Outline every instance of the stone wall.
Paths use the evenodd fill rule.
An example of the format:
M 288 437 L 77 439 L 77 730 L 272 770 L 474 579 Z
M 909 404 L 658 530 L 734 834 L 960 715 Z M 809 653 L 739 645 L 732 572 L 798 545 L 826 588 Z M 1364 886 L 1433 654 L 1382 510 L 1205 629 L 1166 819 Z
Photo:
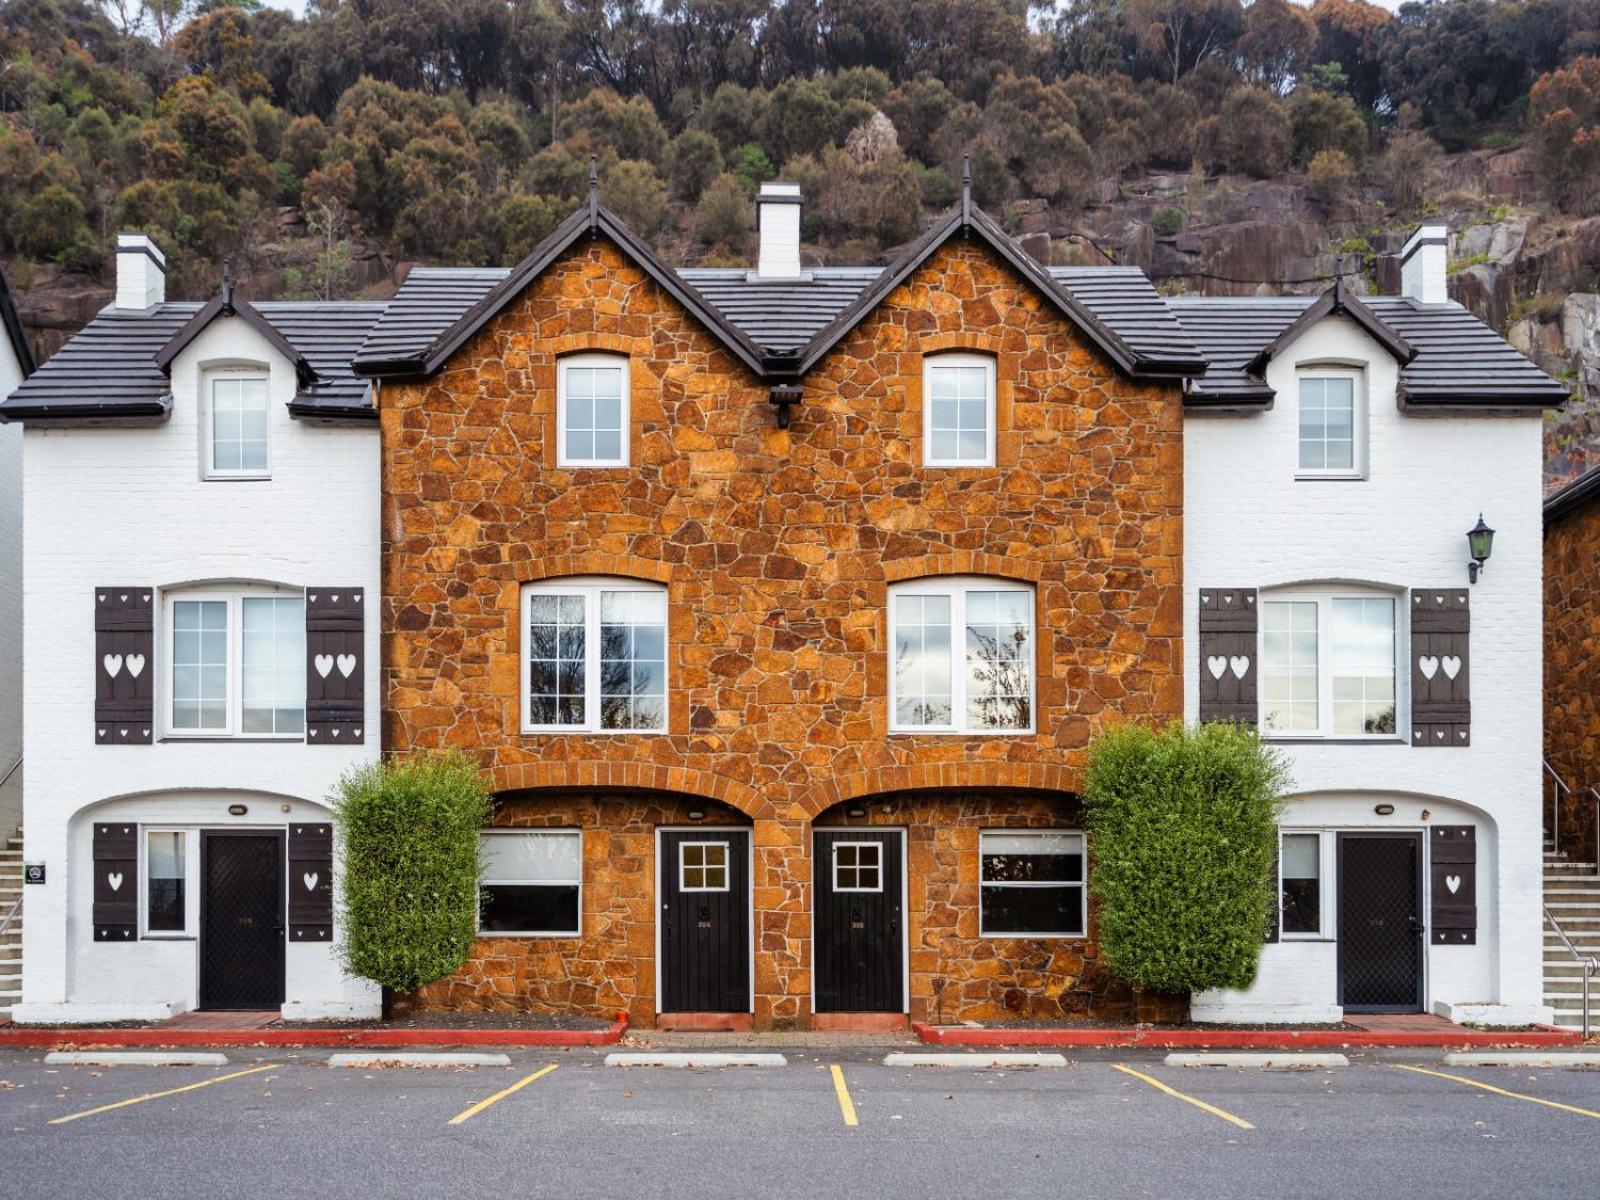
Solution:
M 1546 529 L 1544 542 L 1545 568 L 1545 757 L 1574 790 L 1562 813 L 1563 849 L 1570 831 L 1580 833 L 1578 845 L 1594 849 L 1594 804 L 1586 789 L 1600 786 L 1600 500 L 1590 500 L 1553 521 Z
M 756 1024 L 803 1025 L 809 1018 L 809 818 L 848 798 L 930 786 L 1073 791 L 1092 730 L 1112 718 L 1172 719 L 1181 715 L 1182 414 L 1177 386 L 1131 384 L 1027 284 L 982 250 L 955 239 L 904 282 L 811 373 L 790 430 L 779 431 L 765 388 L 613 245 L 602 238 L 576 246 L 472 338 L 434 378 L 383 386 L 386 749 L 460 746 L 479 757 L 496 790 L 648 788 L 720 801 L 755 819 Z M 1037 734 L 990 738 L 888 734 L 887 589 L 894 581 L 943 574 L 996 574 L 1037 587 Z M 520 733 L 519 592 L 524 582 L 580 574 L 625 576 L 664 583 L 669 594 L 669 730 L 661 736 Z M 933 471 L 921 467 L 922 356 L 944 349 L 988 353 L 997 357 L 997 466 Z M 631 358 L 631 467 L 611 470 L 557 468 L 555 446 L 556 358 L 584 350 L 613 350 Z

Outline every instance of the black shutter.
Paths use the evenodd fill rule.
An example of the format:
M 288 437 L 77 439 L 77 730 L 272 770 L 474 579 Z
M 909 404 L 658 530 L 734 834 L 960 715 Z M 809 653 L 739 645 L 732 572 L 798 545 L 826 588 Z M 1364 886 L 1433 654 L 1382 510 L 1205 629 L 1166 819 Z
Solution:
M 152 742 L 155 663 L 153 653 L 153 589 L 146 587 L 101 587 L 95 590 L 95 740 L 97 744 L 148 744 Z
M 1199 720 L 1204 721 L 1234 721 L 1254 727 L 1258 723 L 1257 676 L 1257 591 L 1252 588 L 1204 589 L 1200 590 L 1199 624 Z
M 307 741 L 312 744 L 361 744 L 364 739 L 364 591 L 360 588 L 310 588 L 306 598 Z
M 131 823 L 96 823 L 93 828 L 92 849 L 94 875 L 92 921 L 95 941 L 133 941 L 137 939 L 137 897 L 138 887 L 137 824 Z
M 332 826 L 328 824 L 307 824 L 293 823 L 289 826 L 287 855 L 289 890 L 288 917 L 290 942 L 329 941 L 332 936 L 333 914 L 333 871 Z
M 1432 941 L 1436 944 L 1475 945 L 1476 916 L 1475 875 L 1475 831 L 1473 826 L 1438 826 L 1432 828 L 1430 836 Z
M 1414 589 L 1411 595 L 1411 739 L 1413 746 L 1470 746 L 1470 688 L 1469 647 L 1470 617 L 1468 592 L 1463 589 Z

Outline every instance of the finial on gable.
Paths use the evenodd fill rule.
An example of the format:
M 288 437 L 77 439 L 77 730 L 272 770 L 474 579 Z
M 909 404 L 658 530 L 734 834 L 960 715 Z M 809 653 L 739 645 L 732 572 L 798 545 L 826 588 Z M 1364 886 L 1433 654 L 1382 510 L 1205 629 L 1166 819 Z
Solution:
M 970 224 L 971 218 L 971 181 L 970 156 L 964 155 L 963 159 L 962 180 L 962 216 L 963 224 Z
M 233 309 L 233 286 L 231 268 L 231 260 L 225 259 L 222 265 L 222 279 L 221 286 L 222 306 L 225 311 L 231 313 Z
M 591 231 L 598 227 L 598 196 L 599 184 L 597 168 L 597 156 L 591 153 L 588 181 L 589 213 L 589 223 Z

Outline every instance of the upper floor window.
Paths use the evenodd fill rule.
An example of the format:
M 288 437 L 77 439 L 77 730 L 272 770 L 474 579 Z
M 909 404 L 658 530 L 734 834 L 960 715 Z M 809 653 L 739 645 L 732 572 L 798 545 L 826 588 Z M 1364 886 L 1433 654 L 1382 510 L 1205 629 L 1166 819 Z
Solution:
M 1031 588 L 996 580 L 938 580 L 920 580 L 894 588 L 890 598 L 890 726 L 893 731 L 969 733 L 1030 732 L 1033 726 L 1034 660 L 1034 602 Z
M 306 668 L 304 596 L 299 593 L 274 593 L 269 588 L 231 591 L 179 592 L 166 599 L 167 659 L 167 733 L 179 735 L 278 737 L 303 735 L 305 724 Z
M 943 354 L 925 359 L 924 399 L 924 463 L 929 466 L 989 466 L 995 463 L 995 363 L 991 357 L 961 354 Z
M 524 731 L 664 732 L 666 728 L 666 642 L 667 602 L 665 589 L 654 584 L 577 580 L 527 586 L 523 593 L 524 663 Z
M 628 465 L 629 386 L 627 358 L 615 355 L 583 354 L 562 358 L 558 365 L 558 465 L 570 467 L 615 467 Z
M 268 441 L 268 380 L 265 374 L 226 373 L 206 376 L 208 430 L 207 445 L 207 476 L 211 478 L 264 478 L 269 472 Z
M 1360 393 L 1360 373 L 1355 370 L 1320 369 L 1301 371 L 1299 378 L 1298 476 L 1310 478 L 1356 478 L 1362 474 L 1362 407 Z
M 1392 595 L 1325 593 L 1298 590 L 1263 596 L 1261 606 L 1262 728 L 1269 733 L 1292 736 L 1393 737 L 1397 730 L 1396 601 Z

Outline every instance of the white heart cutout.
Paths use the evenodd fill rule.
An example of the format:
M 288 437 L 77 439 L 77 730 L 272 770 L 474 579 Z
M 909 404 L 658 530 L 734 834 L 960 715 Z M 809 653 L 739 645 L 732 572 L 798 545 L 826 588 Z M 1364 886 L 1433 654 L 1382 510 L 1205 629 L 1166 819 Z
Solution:
M 1446 676 L 1453 681 L 1461 670 L 1462 662 L 1458 656 L 1445 656 L 1439 661 Z
M 338 668 L 344 677 L 349 678 L 357 666 L 357 659 L 355 655 L 347 653 L 338 656 L 336 661 Z
M 1207 666 L 1214 678 L 1220 679 L 1227 670 L 1228 665 L 1226 656 L 1209 656 Z
M 1432 680 L 1439 667 L 1439 659 L 1435 656 L 1425 655 L 1418 658 L 1418 667 L 1425 679 Z
M 303 874 L 303 882 L 307 891 L 314 892 L 320 877 L 317 872 L 311 872 Z
M 337 728 L 331 729 L 331 734 L 336 740 L 340 735 L 341 731 Z
M 1242 680 L 1249 669 L 1250 661 L 1249 656 L 1234 656 L 1229 659 L 1230 667 L 1236 678 Z
M 136 678 L 142 673 L 146 661 L 143 655 L 135 654 L 129 654 L 126 658 L 126 665 L 129 673 L 132 678 Z
M 106 654 L 103 658 L 103 665 L 105 670 L 108 675 L 114 678 L 120 671 L 123 665 L 123 655 Z
M 324 654 L 319 654 L 314 657 L 314 666 L 321 678 L 327 678 L 334 665 L 334 659 L 332 655 Z
M 1461 884 L 1461 880 L 1459 876 L 1455 875 L 1448 875 L 1445 880 L 1446 886 L 1451 894 L 1457 893 Z
M 112 873 L 107 876 L 107 883 L 113 892 L 119 891 L 123 881 L 123 875 L 120 873 Z

